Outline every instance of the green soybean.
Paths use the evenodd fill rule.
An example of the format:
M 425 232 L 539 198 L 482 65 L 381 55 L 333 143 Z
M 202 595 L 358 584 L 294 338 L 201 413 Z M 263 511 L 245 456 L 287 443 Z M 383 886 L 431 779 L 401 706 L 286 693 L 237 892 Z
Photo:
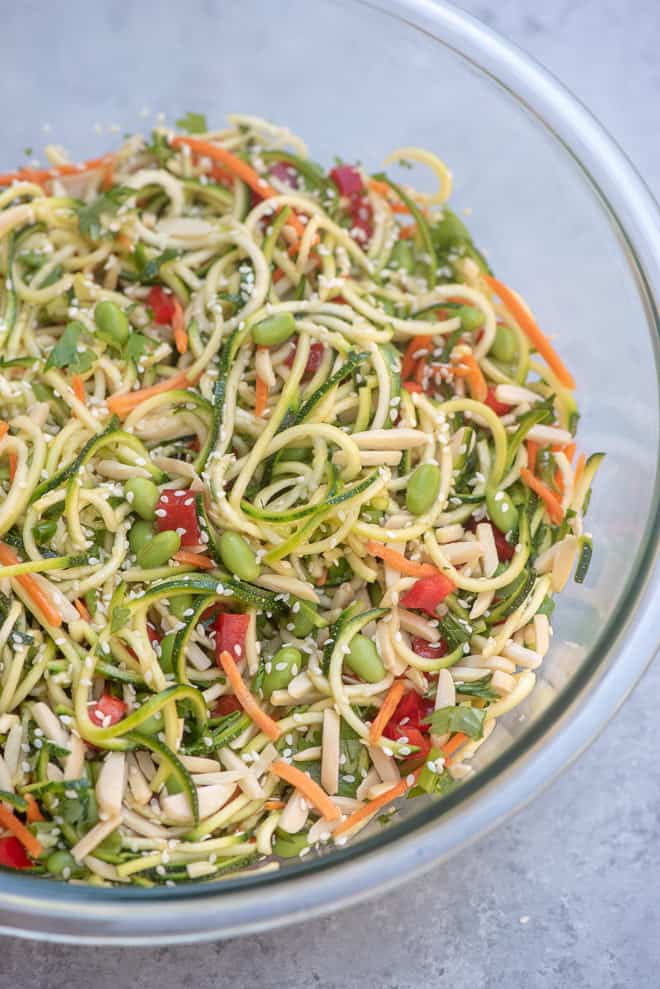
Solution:
M 118 829 L 115 829 L 104 839 L 102 843 L 97 846 L 97 850 L 103 854 L 116 855 L 121 851 L 122 845 L 122 837 Z M 142 725 L 140 729 L 142 731 Z
M 260 568 L 255 554 L 246 541 L 237 533 L 226 530 L 219 539 L 219 549 L 222 560 L 229 571 L 240 578 L 249 581 L 253 581 L 259 576 Z
M 49 542 L 55 534 L 57 529 L 57 520 L 47 519 L 36 524 L 33 528 L 32 532 L 35 540 L 38 545 L 43 545 Z
M 151 541 L 154 535 L 153 527 L 149 521 L 139 521 L 131 527 L 129 534 L 129 545 L 133 554 L 137 555 L 141 549 Z
M 264 346 L 274 346 L 284 342 L 295 332 L 295 321 L 293 315 L 289 312 L 282 312 L 265 318 L 252 327 L 252 336 L 255 343 Z
M 422 464 L 416 468 L 409 481 L 406 493 L 406 504 L 410 512 L 417 516 L 424 514 L 430 510 L 438 497 L 441 483 L 441 472 L 439 466 L 432 464 Z
M 375 683 L 383 679 L 386 674 L 384 665 L 373 642 L 365 636 L 358 634 L 352 639 L 349 652 L 344 659 L 345 664 L 358 676 L 366 682 Z
M 167 563 L 179 549 L 181 544 L 181 538 L 177 532 L 172 530 L 167 530 L 158 533 L 147 543 L 140 548 L 136 554 L 138 565 L 145 569 L 160 567 Z
M 76 874 L 80 874 L 82 870 L 71 854 L 65 850 L 58 850 L 50 854 L 46 862 L 46 868 L 51 874 L 66 877 Z
M 159 664 L 164 673 L 168 674 L 173 672 L 173 663 L 172 656 L 176 633 L 172 632 L 163 637 L 160 644 Z
M 517 355 L 516 342 L 514 331 L 510 327 L 502 325 L 498 325 L 493 343 L 490 350 L 491 355 L 497 360 L 507 364 L 511 363 L 515 360 Z
M 186 595 L 175 596 L 170 600 L 169 609 L 173 616 L 180 620 L 184 619 L 185 612 L 192 608 L 193 604 L 193 599 L 191 595 L 184 594 Z
M 94 313 L 94 319 L 97 329 L 97 336 L 112 346 L 120 348 L 126 344 L 129 334 L 129 323 L 124 311 L 112 301 L 104 300 L 96 305 Z
M 284 858 L 295 857 L 299 856 L 301 851 L 308 846 L 308 837 L 306 832 L 302 832 L 298 834 L 292 834 L 277 828 L 273 849 L 274 854 Z
M 305 601 L 297 601 L 298 609 L 291 612 L 291 617 L 293 625 L 293 634 L 299 638 L 304 638 L 311 633 L 317 624 L 317 614 L 315 606 Z
M 262 685 L 264 696 L 270 698 L 273 691 L 286 689 L 289 683 L 300 670 L 302 662 L 302 654 L 297 648 L 287 646 L 278 650 L 270 661 L 270 672 L 267 672 Z
M 481 310 L 471 306 L 462 306 L 457 314 L 461 321 L 461 326 L 464 331 L 469 332 L 477 330 L 483 325 L 485 317 Z
M 155 511 L 160 495 L 159 488 L 151 481 L 145 478 L 138 477 L 129 479 L 125 486 L 125 492 L 133 510 L 144 520 L 153 521 L 155 517 Z
M 516 527 L 518 520 L 518 512 L 513 502 L 508 494 L 502 491 L 495 492 L 488 490 L 486 493 L 486 504 L 489 517 L 493 524 L 505 534 Z

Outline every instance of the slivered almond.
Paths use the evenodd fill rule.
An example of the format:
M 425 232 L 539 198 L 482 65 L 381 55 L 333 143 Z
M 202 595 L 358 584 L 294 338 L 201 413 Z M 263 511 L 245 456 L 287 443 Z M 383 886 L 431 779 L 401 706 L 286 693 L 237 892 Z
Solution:
M 321 771 L 321 785 L 329 795 L 336 794 L 338 787 L 340 744 L 340 718 L 333 708 L 325 708 L 323 712 Z

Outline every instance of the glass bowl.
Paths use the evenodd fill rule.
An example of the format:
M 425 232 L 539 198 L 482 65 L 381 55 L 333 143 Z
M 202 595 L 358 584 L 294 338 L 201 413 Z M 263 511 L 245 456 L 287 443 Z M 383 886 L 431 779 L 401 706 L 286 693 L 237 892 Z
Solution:
M 162 109 L 170 122 L 189 110 L 204 112 L 216 126 L 228 110 L 256 113 L 287 124 L 307 141 L 314 158 L 329 164 L 336 153 L 376 171 L 392 147 L 417 143 L 441 154 L 455 173 L 454 207 L 470 209 L 469 224 L 497 273 L 522 291 L 577 377 L 582 415 L 578 437 L 581 449 L 607 451 L 588 516 L 596 548 L 587 584 L 568 586 L 556 609 L 555 638 L 535 692 L 479 752 L 479 772 L 439 802 L 407 801 L 393 824 L 321 855 L 285 862 L 279 871 L 169 889 L 105 889 L 55 883 L 25 876 L 0 874 L 0 932 L 78 942 L 151 944 L 217 938 L 302 919 L 392 885 L 450 854 L 506 816 L 552 779 L 602 728 L 634 684 L 657 648 L 660 595 L 657 564 L 658 486 L 658 300 L 660 296 L 660 232 L 656 204 L 628 162 L 591 116 L 543 70 L 480 24 L 448 5 L 417 0 L 380 0 L 374 3 L 291 0 L 276 8 L 253 0 L 188 0 L 181 14 L 158 16 L 151 4 L 72 3 L 43 8 L 29 23 L 30 59 L 20 41 L 29 28 L 21 5 L 7 11 L 3 23 L 2 167 L 14 167 L 28 146 L 60 140 L 78 157 L 90 157 L 116 142 L 115 130 L 147 129 Z

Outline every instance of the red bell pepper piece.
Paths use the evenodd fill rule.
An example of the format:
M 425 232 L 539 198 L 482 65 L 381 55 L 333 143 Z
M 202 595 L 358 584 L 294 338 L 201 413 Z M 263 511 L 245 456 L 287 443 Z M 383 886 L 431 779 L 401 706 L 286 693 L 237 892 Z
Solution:
M 234 695 L 224 695 L 219 697 L 213 710 L 213 717 L 223 717 L 233 712 L 242 710 L 241 704 Z
M 277 161 L 270 166 L 270 174 L 293 188 L 299 188 L 298 175 L 294 167 L 286 161 Z
M 32 868 L 33 864 L 23 846 L 17 838 L 13 836 L 0 838 L 0 866 L 15 869 L 21 869 Z
M 186 490 L 169 490 L 162 493 L 156 507 L 156 525 L 159 531 L 177 530 L 181 538 L 181 546 L 192 546 L 201 544 L 201 533 L 199 528 L 194 495 Z
M 160 643 L 162 638 L 161 634 L 155 627 L 151 622 L 147 622 L 147 634 L 152 647 Z
M 311 344 L 308 358 L 303 377 L 310 377 L 317 371 L 321 364 L 324 352 L 324 345 L 320 342 L 316 341 Z M 292 367 L 295 357 L 297 349 L 297 340 L 290 351 L 284 362 L 286 366 Z
M 418 579 L 413 586 L 401 596 L 400 603 L 403 607 L 422 610 L 433 617 L 437 617 L 436 610 L 438 605 L 455 589 L 452 581 L 443 574 L 439 573 L 435 575 Z
M 491 386 L 488 389 L 488 393 L 485 402 L 485 404 L 491 408 L 498 416 L 502 416 L 506 414 L 511 410 L 512 406 L 498 401 L 495 396 L 495 388 Z
M 363 244 L 370 240 L 373 234 L 373 210 L 369 201 L 365 195 L 360 193 L 349 196 L 349 211 L 352 222 L 351 235 L 358 241 Z
M 337 187 L 341 196 L 349 196 L 363 193 L 363 183 L 361 175 L 353 166 L 347 165 L 337 166 L 330 170 L 330 177 Z
M 504 534 L 491 522 L 491 526 L 493 531 L 494 540 L 498 555 L 499 561 L 509 561 L 515 555 L 515 546 L 507 541 Z
M 421 657 L 431 659 L 439 658 L 447 654 L 447 646 L 443 640 L 433 643 L 419 636 L 411 636 L 411 647 L 414 652 Z
M 249 625 L 249 616 L 244 614 L 223 612 L 217 615 L 214 626 L 215 630 L 215 645 L 216 657 L 219 664 L 219 658 L 222 652 L 227 651 L 232 657 L 239 658 L 244 654 L 246 636 Z
M 175 312 L 175 308 L 174 297 L 168 293 L 160 286 L 155 286 L 151 288 L 147 300 L 148 304 L 151 308 L 157 325 L 170 325 Z
M 100 727 L 109 727 L 119 722 L 125 717 L 127 710 L 127 705 L 123 700 L 108 694 L 103 694 L 97 701 L 92 703 L 89 708 L 89 716 L 91 721 L 96 725 Z

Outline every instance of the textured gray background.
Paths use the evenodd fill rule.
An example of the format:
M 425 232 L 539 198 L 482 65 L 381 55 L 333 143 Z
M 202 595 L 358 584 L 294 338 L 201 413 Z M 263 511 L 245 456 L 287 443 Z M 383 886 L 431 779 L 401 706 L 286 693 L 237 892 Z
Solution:
M 52 946 L 0 938 L 0 989 L 79 989 L 133 986 L 137 989 L 226 986 L 267 989 L 349 989 L 366 984 L 371 989 L 510 989 L 643 989 L 660 986 L 660 770 L 653 741 L 657 738 L 657 700 L 660 696 L 660 663 L 656 663 L 624 708 L 589 752 L 532 806 L 478 844 L 395 893 L 323 919 L 273 933 L 206 946 L 130 950 Z M 557 75 L 596 113 L 637 165 L 657 195 L 660 191 L 660 131 L 658 127 L 660 10 L 657 0 L 503 0 L 467 0 L 462 6 L 531 53 Z

